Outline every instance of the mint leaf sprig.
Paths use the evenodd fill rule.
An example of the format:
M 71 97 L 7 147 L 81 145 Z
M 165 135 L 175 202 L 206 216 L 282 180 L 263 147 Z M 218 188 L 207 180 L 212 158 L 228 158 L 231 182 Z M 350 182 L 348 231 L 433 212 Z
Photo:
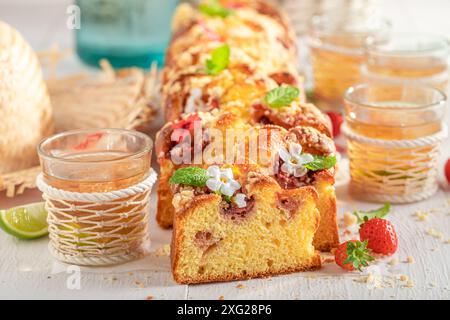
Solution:
M 195 167 L 186 167 L 184 168 L 177 169 L 171 177 L 169 181 L 170 184 L 179 184 L 192 186 L 199 187 L 205 186 L 206 182 L 209 178 L 209 176 L 206 169 Z
M 212 75 L 217 75 L 228 67 L 230 59 L 230 49 L 229 45 L 225 44 L 213 50 L 211 54 L 211 58 L 206 61 L 206 70 L 207 74 Z
M 376 218 L 382 218 L 386 216 L 389 212 L 391 207 L 390 203 L 386 203 L 381 207 L 379 208 L 374 210 L 366 211 L 357 210 L 352 213 L 357 217 L 357 223 L 360 224 L 364 223 L 371 219 Z
M 361 271 L 361 267 L 366 267 L 370 264 L 367 262 L 373 261 L 374 257 L 372 256 L 367 248 L 368 240 L 362 242 L 358 241 L 352 242 L 348 242 L 346 248 L 347 258 L 344 260 L 344 264 L 352 264 L 355 270 Z
M 232 14 L 234 11 L 221 5 L 218 0 L 211 0 L 206 3 L 203 3 L 199 5 L 199 11 L 204 14 L 213 17 L 218 17 L 225 18 Z
M 264 103 L 270 107 L 276 109 L 283 108 L 281 107 L 289 106 L 294 100 L 298 98 L 300 92 L 299 88 L 292 86 L 281 86 L 283 87 L 278 87 L 268 92 L 264 99 Z
M 335 166 L 337 161 L 335 156 L 330 156 L 312 155 L 314 159 L 310 162 L 303 166 L 309 170 L 314 171 L 329 169 Z

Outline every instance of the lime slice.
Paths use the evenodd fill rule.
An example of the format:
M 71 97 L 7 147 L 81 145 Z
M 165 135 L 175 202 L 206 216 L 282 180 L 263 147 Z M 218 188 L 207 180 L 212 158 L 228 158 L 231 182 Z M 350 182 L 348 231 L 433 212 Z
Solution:
M 41 237 L 48 234 L 47 215 L 43 202 L 12 208 L 7 210 L 0 210 L 0 228 L 12 235 L 22 239 L 33 239 Z

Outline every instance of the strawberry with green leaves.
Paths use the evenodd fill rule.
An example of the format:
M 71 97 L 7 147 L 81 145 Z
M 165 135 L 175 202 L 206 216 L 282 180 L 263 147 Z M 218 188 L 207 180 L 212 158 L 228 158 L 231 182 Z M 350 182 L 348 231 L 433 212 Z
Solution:
M 351 271 L 357 270 L 360 271 L 362 267 L 367 267 L 370 261 L 374 260 L 369 251 L 367 247 L 367 241 L 349 240 L 339 245 L 335 252 L 335 262 L 340 266 L 346 270 Z
M 392 223 L 384 218 L 388 213 L 390 209 L 390 204 L 385 204 L 384 206 L 376 210 L 366 212 L 360 211 L 355 211 L 354 213 L 357 217 L 360 224 L 359 235 L 360 233 L 360 241 L 368 241 L 368 247 L 375 253 L 386 255 L 391 255 L 396 252 L 398 245 L 398 238 L 394 227 Z

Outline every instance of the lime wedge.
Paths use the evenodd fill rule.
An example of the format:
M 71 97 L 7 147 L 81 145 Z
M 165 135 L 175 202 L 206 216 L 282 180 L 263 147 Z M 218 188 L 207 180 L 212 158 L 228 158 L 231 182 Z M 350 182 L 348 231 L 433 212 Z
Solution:
M 12 208 L 7 210 L 0 210 L 0 226 L 5 232 L 22 239 L 33 239 L 41 237 L 48 234 L 47 215 L 43 202 Z

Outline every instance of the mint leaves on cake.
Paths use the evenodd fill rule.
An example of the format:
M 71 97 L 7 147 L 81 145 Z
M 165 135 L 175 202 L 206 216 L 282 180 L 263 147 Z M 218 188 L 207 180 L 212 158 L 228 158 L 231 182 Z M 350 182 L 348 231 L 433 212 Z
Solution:
M 181 168 L 176 170 L 172 176 L 169 181 L 172 184 L 178 184 L 192 186 L 201 187 L 206 185 L 206 181 L 210 178 L 206 170 L 201 168 L 195 167 L 187 167 Z
M 297 87 L 291 86 L 283 86 L 274 89 L 268 92 L 264 99 L 264 103 L 270 107 L 276 109 L 288 106 L 296 99 L 297 99 L 301 91 Z
M 211 58 L 206 61 L 206 72 L 210 75 L 217 75 L 228 67 L 229 62 L 230 58 L 230 49 L 229 45 L 225 44 L 213 50 L 211 54 Z
M 177 184 L 198 187 L 206 187 L 213 192 L 221 196 L 228 203 L 233 202 L 240 208 L 246 207 L 246 195 L 242 193 L 235 193 L 241 188 L 241 184 L 236 180 L 234 178 L 233 170 L 230 168 L 226 168 L 222 169 L 215 165 L 212 165 L 206 169 L 195 167 L 188 167 L 177 169 L 168 182 L 172 184 Z
M 225 18 L 232 14 L 233 10 L 227 8 L 221 5 L 218 0 L 211 0 L 206 3 L 203 3 L 199 5 L 199 11 L 204 14 L 213 17 L 218 17 Z

